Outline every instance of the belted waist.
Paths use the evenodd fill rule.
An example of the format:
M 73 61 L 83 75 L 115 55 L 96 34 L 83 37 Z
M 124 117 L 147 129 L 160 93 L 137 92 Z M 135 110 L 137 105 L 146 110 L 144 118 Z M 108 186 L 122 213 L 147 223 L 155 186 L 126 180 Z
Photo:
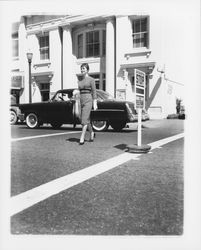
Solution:
M 91 93 L 91 89 L 81 89 L 80 91 L 80 95 L 81 94 Z

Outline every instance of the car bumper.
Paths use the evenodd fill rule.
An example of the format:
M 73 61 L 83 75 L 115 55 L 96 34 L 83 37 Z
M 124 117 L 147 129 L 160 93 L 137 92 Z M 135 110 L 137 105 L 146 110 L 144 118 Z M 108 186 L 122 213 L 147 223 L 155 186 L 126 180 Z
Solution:
M 137 116 L 133 114 L 130 114 L 129 117 L 128 122 L 136 122 L 137 120 Z

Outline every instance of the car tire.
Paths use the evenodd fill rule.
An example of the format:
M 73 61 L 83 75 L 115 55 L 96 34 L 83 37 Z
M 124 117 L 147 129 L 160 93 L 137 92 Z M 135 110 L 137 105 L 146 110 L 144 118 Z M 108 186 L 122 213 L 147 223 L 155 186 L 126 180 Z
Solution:
M 54 129 L 58 129 L 64 124 L 57 122 L 52 122 L 51 125 L 53 128 Z
M 13 125 L 17 123 L 18 118 L 16 112 L 12 110 L 10 110 L 10 124 Z
M 29 113 L 26 117 L 26 123 L 28 127 L 32 129 L 34 128 L 38 128 L 40 125 L 38 117 L 35 113 Z
M 96 120 L 92 121 L 92 128 L 96 131 L 106 131 L 108 129 L 109 125 L 107 121 L 94 121 Z
M 110 124 L 113 129 L 117 132 L 119 132 L 126 126 L 126 122 L 124 121 L 118 121 L 114 122 L 110 122 L 112 123 Z

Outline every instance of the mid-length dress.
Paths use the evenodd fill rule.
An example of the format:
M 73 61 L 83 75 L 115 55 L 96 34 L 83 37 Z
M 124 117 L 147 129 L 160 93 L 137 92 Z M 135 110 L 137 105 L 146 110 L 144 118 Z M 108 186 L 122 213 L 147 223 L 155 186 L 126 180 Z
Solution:
M 81 124 L 83 125 L 87 125 L 89 122 L 90 124 L 90 116 L 93 104 L 93 100 L 96 99 L 97 99 L 95 81 L 93 77 L 87 76 L 82 80 L 78 82 L 78 87 L 80 91 L 80 95 L 81 113 Z

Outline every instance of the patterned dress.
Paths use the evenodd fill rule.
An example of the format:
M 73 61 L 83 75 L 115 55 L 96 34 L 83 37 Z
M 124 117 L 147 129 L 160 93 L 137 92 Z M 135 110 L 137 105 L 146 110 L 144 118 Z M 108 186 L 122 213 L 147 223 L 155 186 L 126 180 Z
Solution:
M 87 76 L 82 80 L 78 82 L 78 87 L 80 91 L 80 95 L 81 113 L 81 124 L 83 125 L 87 125 L 89 122 L 90 124 L 90 115 L 92 108 L 94 99 L 97 99 L 95 81 L 93 77 Z

